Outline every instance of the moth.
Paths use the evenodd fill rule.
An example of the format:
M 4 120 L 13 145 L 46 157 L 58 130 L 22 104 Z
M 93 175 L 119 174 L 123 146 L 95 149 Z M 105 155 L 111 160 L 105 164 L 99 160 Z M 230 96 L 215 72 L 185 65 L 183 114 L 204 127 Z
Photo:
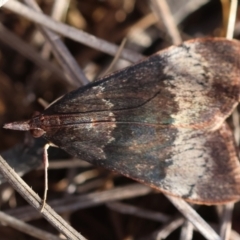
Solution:
M 240 169 L 238 156 L 232 133 L 225 121 L 237 105 L 240 99 L 240 64 L 239 60 L 240 44 L 237 40 L 227 40 L 223 38 L 205 38 L 187 41 L 178 46 L 172 46 L 153 55 L 136 64 L 102 78 L 97 81 L 69 93 L 49 106 L 46 110 L 27 121 L 4 124 L 5 128 L 17 130 L 30 131 L 36 137 L 41 137 L 63 149 L 70 154 L 98 166 L 114 171 L 159 190 L 163 193 L 182 198 L 195 204 L 222 204 L 227 202 L 240 200 Z

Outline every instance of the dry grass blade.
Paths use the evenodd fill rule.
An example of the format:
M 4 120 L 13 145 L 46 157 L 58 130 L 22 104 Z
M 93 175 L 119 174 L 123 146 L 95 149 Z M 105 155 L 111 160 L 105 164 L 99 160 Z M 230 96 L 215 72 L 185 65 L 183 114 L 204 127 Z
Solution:
M 58 161 L 50 162 L 49 165 L 49 169 L 56 169 L 67 168 L 71 168 L 84 167 L 84 168 L 92 166 L 90 164 L 82 160 L 75 158 L 77 159 L 72 158 L 74 159 L 63 160 L 59 159 Z
M 63 35 L 76 41 L 84 44 L 88 46 L 111 55 L 115 56 L 118 50 L 117 46 L 106 41 L 98 38 L 87 33 L 77 29 L 55 21 L 43 14 L 34 11 L 20 3 L 16 1 L 12 0 L 5 4 L 4 8 L 8 9 L 29 19 L 36 23 L 40 24 L 50 29 L 51 30 Z M 131 62 L 136 62 L 143 58 L 143 56 L 132 51 L 124 49 L 121 54 L 121 57 Z
M 107 205 L 109 208 L 114 210 L 123 214 L 128 214 L 144 218 L 148 219 L 165 223 L 169 221 L 171 218 L 171 217 L 164 214 L 148 210 L 126 204 L 119 202 L 109 202 L 111 203 L 107 203 Z
M 64 72 L 72 84 L 76 87 L 89 83 L 85 75 L 78 65 L 77 63 L 58 35 L 41 26 L 42 25 L 38 25 L 41 32 L 45 38 L 51 46 L 51 48 L 56 58 L 64 70 Z M 25 0 L 25 3 L 35 10 L 34 11 L 41 13 L 41 9 L 38 6 L 34 0 Z
M 181 37 L 172 14 L 171 13 L 168 5 L 166 1 L 167 0 L 152 0 L 151 2 L 153 6 L 152 8 L 158 18 L 162 20 L 165 26 L 165 28 L 172 40 L 173 44 L 180 44 L 182 41 Z
M 231 0 L 230 10 L 228 24 L 227 32 L 226 37 L 228 39 L 232 39 L 234 34 L 234 30 L 236 19 L 237 10 L 238 2 L 237 0 Z
M 167 238 L 169 235 L 183 224 L 185 220 L 182 218 L 178 218 L 174 219 L 168 223 L 163 226 L 160 230 L 153 233 L 152 236 L 154 236 L 154 239 L 159 240 L 161 240 Z
M 184 5 L 183 3 L 179 9 L 178 9 L 174 15 L 175 23 L 178 24 L 183 21 L 186 16 L 188 16 L 195 11 L 196 11 L 203 6 L 209 2 L 211 1 L 209 0 L 188 0 Z
M 124 38 L 120 45 L 118 50 L 114 58 L 111 63 L 108 67 L 100 77 L 105 75 L 110 72 L 113 67 L 119 59 L 120 56 L 122 51 L 123 50 L 127 40 L 128 39 Z
M 30 204 L 37 210 L 40 209 L 42 202 L 38 195 L 25 183 L 5 161 L 0 155 L 0 170 L 6 179 L 7 178 L 9 183 L 13 186 L 15 190 L 19 192 L 25 199 Z M 42 216 L 48 221 L 57 229 L 66 236 L 71 239 L 76 239 L 85 240 L 85 238 L 68 224 L 51 208 L 47 205 L 46 205 L 42 213 Z
M 188 222 L 190 221 L 185 221 L 182 227 L 181 231 L 180 240 L 191 240 L 193 236 L 193 232 L 194 228 L 192 224 L 193 223 Z
M 65 199 L 60 199 L 52 201 L 48 201 L 48 204 L 54 208 L 56 212 L 60 213 L 77 210 L 97 206 L 109 202 L 119 200 L 132 198 L 142 196 L 149 194 L 152 190 L 148 187 L 140 184 L 133 184 L 123 187 L 117 187 L 113 189 L 107 190 L 100 192 L 86 194 L 79 196 L 72 196 Z M 41 216 L 38 212 L 34 211 L 29 207 L 23 207 L 17 209 L 4 211 L 6 213 L 12 215 L 19 219 L 26 221 L 39 218 Z
M 223 206 L 223 210 L 221 215 L 220 232 L 221 239 L 226 240 L 230 239 L 231 229 L 232 223 L 231 225 L 232 217 L 232 213 L 234 208 L 234 204 L 232 203 L 230 203 Z
M 35 238 L 45 240 L 45 239 L 52 240 L 60 240 L 63 238 L 60 238 L 52 234 L 48 233 L 45 231 L 39 229 L 21 221 L 6 214 L 2 212 L 0 212 L 0 221 L 2 225 L 10 226 L 11 227 L 27 234 L 28 235 L 35 237 Z
M 51 13 L 51 17 L 56 20 L 59 21 L 64 21 L 66 18 L 67 12 L 69 8 L 70 0 L 55 0 L 52 6 Z M 46 42 L 43 46 L 41 52 L 44 57 L 48 58 L 50 56 L 52 49 L 51 50 L 51 45 Z
M 183 200 L 182 199 L 178 199 L 173 197 L 167 196 L 167 197 L 173 204 L 198 230 L 206 239 L 213 240 L 219 240 L 222 238 L 210 227 L 192 207 Z
M 59 79 L 64 79 L 64 75 L 62 71 L 54 64 L 47 61 L 43 59 L 35 49 L 31 47 L 11 32 L 1 24 L 0 25 L 0 41 L 12 48 L 14 49 L 21 54 L 32 61 L 42 69 L 46 69 L 50 72 L 56 75 Z

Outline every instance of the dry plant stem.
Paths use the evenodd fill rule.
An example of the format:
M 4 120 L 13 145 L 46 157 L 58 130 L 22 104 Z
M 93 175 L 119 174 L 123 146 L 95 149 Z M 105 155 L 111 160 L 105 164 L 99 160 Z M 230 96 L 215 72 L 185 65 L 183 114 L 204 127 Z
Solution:
M 152 189 L 148 187 L 141 184 L 134 184 L 128 185 L 124 187 L 119 187 L 101 192 L 91 193 L 79 196 L 71 196 L 65 199 L 58 199 L 53 201 L 49 201 L 49 203 L 57 212 L 61 213 L 65 212 L 78 210 L 96 206 L 109 202 L 119 200 L 132 198 L 146 195 L 150 193 Z M 22 220 L 27 221 L 40 218 L 42 216 L 38 212 L 34 211 L 29 206 L 23 207 L 17 209 L 4 211 L 9 214 L 17 218 Z
M 0 171 L 3 175 L 14 188 L 14 189 L 20 193 L 25 200 L 37 210 L 41 207 L 41 200 L 37 194 L 24 182 L 6 162 L 0 155 Z M 60 217 L 50 206 L 46 205 L 41 215 L 60 232 L 70 239 L 76 239 L 85 240 L 85 238 Z
M 155 211 L 146 210 L 141 208 L 118 202 L 111 202 L 106 205 L 111 209 L 115 211 L 119 212 L 123 214 L 128 214 L 139 217 L 147 219 L 164 223 L 168 223 L 162 228 L 154 234 L 160 238 L 164 239 L 165 238 L 184 223 L 189 223 L 190 227 L 187 229 L 187 233 L 191 233 L 193 230 L 193 225 L 188 221 L 181 217 L 182 218 L 175 218 L 170 221 L 171 217 L 161 213 L 153 212 Z M 192 238 L 181 238 L 185 240 L 191 239 Z M 187 236 L 185 231 L 184 236 Z
M 194 228 L 192 224 L 193 223 L 188 222 L 190 221 L 185 221 L 182 227 L 181 231 L 180 240 L 191 240 L 193 236 L 193 232 Z
M 164 214 L 148 210 L 133 206 L 131 206 L 131 205 L 119 202 L 111 202 L 106 204 L 108 208 L 109 208 L 115 211 L 119 212 L 123 214 L 127 214 L 143 218 L 148 219 L 155 221 L 166 223 L 167 222 L 171 219 L 171 217 Z
M 183 233 L 182 239 L 186 240 L 191 238 L 194 229 L 197 230 L 189 221 L 185 220 L 185 218 L 181 217 L 180 219 L 179 216 L 176 220 L 176 218 L 172 219 L 170 216 L 160 213 L 144 209 L 127 204 L 119 202 L 111 202 L 106 204 L 108 208 L 109 208 L 120 213 L 125 214 L 131 215 L 147 219 L 164 223 L 168 223 L 162 228 L 161 227 L 161 231 L 164 231 L 163 236 L 166 237 L 165 233 L 167 233 L 167 235 L 171 234 L 170 229 L 173 231 L 181 225 L 180 223 L 184 224 L 182 231 Z M 216 227 L 217 229 L 217 224 Z M 230 234 L 232 233 L 231 231 Z
M 183 200 L 179 198 L 172 197 L 165 195 L 172 203 L 198 230 L 206 239 L 213 240 L 219 240 L 221 239 L 219 235 L 207 224 L 193 208 Z
M 39 29 L 45 38 L 51 46 L 54 55 L 64 70 L 64 72 L 72 84 L 76 87 L 87 84 L 89 82 L 86 77 L 82 70 L 80 68 L 75 60 L 58 35 L 50 31 L 46 28 L 41 26 L 41 25 L 42 24 L 38 25 Z M 27 5 L 28 5 L 37 12 L 42 13 L 41 10 L 34 0 L 24 0 Z
M 232 39 L 234 34 L 234 30 L 236 19 L 237 9 L 238 1 L 236 0 L 231 0 L 230 10 L 228 24 L 227 33 L 226 38 L 228 39 Z
M 54 1 L 52 9 L 52 13 L 51 14 L 52 18 L 58 20 L 62 19 L 66 19 L 67 11 L 69 7 L 70 3 L 71 0 L 54 0 Z
M 2 225 L 10 226 L 11 227 L 18 230 L 19 231 L 27 234 L 38 239 L 39 239 L 46 240 L 44 239 L 53 240 L 60 240 L 62 239 L 58 237 L 45 231 L 39 229 L 21 221 L 6 214 L 2 212 L 0 212 L 0 221 Z
M 87 170 L 85 171 L 80 173 L 80 174 L 75 175 L 74 179 L 73 180 L 74 183 L 77 184 L 81 184 L 93 178 L 95 178 L 99 177 L 100 173 L 98 169 L 94 168 L 95 169 Z
M 201 7 L 211 1 L 209 0 L 191 0 L 184 4 L 183 4 L 181 8 L 177 9 L 179 10 L 173 14 L 174 16 L 175 22 L 177 25 L 183 21 L 186 17 L 187 16 L 188 16 L 192 13 L 201 8 Z
M 122 51 L 123 50 L 127 40 L 128 39 L 124 38 L 121 43 L 121 45 L 120 45 L 118 50 L 114 58 L 111 63 L 103 74 L 100 75 L 103 76 L 104 76 L 111 71 L 111 70 L 116 63 L 118 61 Z
M 64 75 L 62 71 L 55 65 L 54 64 L 47 61 L 42 58 L 41 57 L 38 52 L 36 52 L 34 48 L 31 47 L 15 35 L 9 31 L 1 24 L 0 25 L 0 41 L 7 45 L 21 54 L 32 61 L 42 69 L 46 69 L 54 74 L 61 79 L 64 79 Z
M 230 10 L 230 1 L 228 0 L 221 0 L 222 12 L 222 19 L 223 31 L 222 29 L 223 33 L 222 36 L 226 36 L 228 27 L 229 16 Z
M 226 240 L 230 239 L 231 232 L 231 228 L 232 224 L 231 225 L 232 218 L 232 214 L 234 206 L 234 204 L 233 203 L 229 203 L 225 205 L 224 204 L 221 218 L 220 229 L 220 233 L 221 239 Z
M 43 99 L 42 98 L 38 98 L 37 101 L 41 106 L 45 109 L 48 107 L 49 103 Z
M 14 0 L 12 0 L 7 3 L 3 7 L 7 9 L 25 17 L 32 21 L 48 28 L 53 31 L 65 36 L 71 39 L 108 54 L 115 56 L 115 55 L 119 47 L 115 45 L 85 32 L 69 26 L 65 24 L 61 23 L 55 21 L 43 14 L 36 12 L 20 3 Z M 124 49 L 121 54 L 121 57 L 131 62 L 136 62 L 142 59 L 143 56 L 132 51 Z
M 151 2 L 153 6 L 153 8 L 152 8 L 158 18 L 163 21 L 163 23 L 165 26 L 165 28 L 172 40 L 173 44 L 180 44 L 182 41 L 181 37 L 172 14 L 166 1 L 167 0 L 151 0 Z
M 186 17 L 198 9 L 202 6 L 209 2 L 211 0 L 195 0 L 193 1 L 189 1 L 185 4 L 181 6 L 181 8 L 174 12 L 173 15 L 175 22 L 176 25 L 180 24 Z M 131 34 L 134 34 L 135 31 L 139 31 L 139 29 L 143 31 L 145 29 L 149 27 L 154 24 L 158 23 L 158 21 L 156 18 L 155 14 L 151 13 L 148 14 L 144 16 L 134 24 L 132 26 L 128 27 L 124 30 L 124 32 L 125 36 L 128 32 L 131 38 Z
M 100 179 L 95 179 L 97 180 L 92 180 L 89 182 L 83 184 L 79 186 L 77 186 L 76 191 L 78 194 L 88 192 L 91 190 L 92 192 L 95 189 L 103 188 L 106 182 L 106 180 Z
M 185 220 L 182 218 L 177 218 L 175 219 L 169 223 L 168 223 L 162 227 L 159 231 L 157 231 L 152 235 L 155 235 L 155 239 L 157 240 L 161 240 L 166 238 L 175 230 L 183 224 Z
M 67 159 L 62 160 L 60 159 L 56 161 L 50 161 L 49 165 L 49 169 L 55 169 L 72 168 L 78 168 L 76 167 L 86 168 L 92 166 L 92 165 L 84 161 L 79 159 L 73 158 L 74 159 L 65 160 Z
M 59 21 L 60 21 L 66 17 L 66 14 L 69 8 L 69 1 L 71 0 L 54 0 L 54 2 L 52 6 L 51 17 L 56 20 Z M 43 47 L 41 52 L 42 56 L 48 59 L 50 57 L 51 51 L 51 46 L 48 42 L 44 43 Z

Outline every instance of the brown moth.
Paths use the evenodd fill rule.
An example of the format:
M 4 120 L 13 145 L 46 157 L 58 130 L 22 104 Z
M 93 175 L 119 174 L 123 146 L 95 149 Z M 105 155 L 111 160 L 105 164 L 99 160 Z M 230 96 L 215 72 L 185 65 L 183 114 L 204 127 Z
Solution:
M 30 130 L 35 137 L 42 137 L 73 155 L 99 166 L 112 170 L 173 196 L 179 197 L 197 204 L 220 204 L 232 201 L 237 201 L 240 197 L 240 169 L 237 151 L 235 146 L 232 133 L 225 121 L 237 105 L 240 99 L 240 43 L 235 40 L 228 40 L 221 38 L 207 38 L 187 41 L 178 46 L 172 46 L 153 55 L 136 64 L 107 76 L 95 82 L 67 94 L 50 106 L 40 114 L 27 121 L 5 124 L 5 128 L 25 131 Z

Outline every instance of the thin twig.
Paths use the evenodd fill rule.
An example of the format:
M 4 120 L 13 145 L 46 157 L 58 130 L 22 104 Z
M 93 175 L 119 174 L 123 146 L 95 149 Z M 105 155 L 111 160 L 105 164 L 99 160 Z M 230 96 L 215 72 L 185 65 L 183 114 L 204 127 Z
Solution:
M 69 8 L 70 0 L 54 0 L 53 5 L 52 3 L 51 15 L 52 19 L 54 19 L 58 21 L 64 21 L 65 18 L 68 10 Z M 52 46 L 47 42 L 45 42 L 42 48 L 41 53 L 42 56 L 48 59 L 50 56 Z
M 130 214 L 135 216 L 144 218 L 160 222 L 164 222 L 164 223 L 168 222 L 171 218 L 171 217 L 161 213 L 156 212 L 149 210 L 144 209 L 127 204 L 119 202 L 111 202 L 106 204 L 110 209 L 114 210 L 123 214 Z
M 96 37 L 83 31 L 59 22 L 57 22 L 43 14 L 35 11 L 14 0 L 11 0 L 4 5 L 4 8 L 14 12 L 27 18 L 32 21 L 48 28 L 53 31 L 58 33 L 71 39 L 108 54 L 115 56 L 118 49 L 118 46 Z M 130 50 L 124 49 L 121 54 L 121 57 L 131 62 L 136 62 L 142 59 L 144 57 L 140 54 L 138 54 Z
M 20 231 L 36 238 L 39 239 L 46 240 L 44 239 L 53 240 L 60 240 L 62 239 L 58 237 L 45 231 L 30 225 L 26 223 L 4 213 L 0 211 L 0 221 L 2 225 L 5 224 L 3 225 L 9 226 Z
M 181 213 L 191 222 L 206 239 L 213 240 L 219 240 L 221 239 L 219 235 L 209 226 L 193 208 L 183 200 L 179 198 L 172 197 L 165 195 Z
M 77 87 L 83 84 L 85 84 L 89 83 L 85 75 L 71 54 L 58 35 L 41 26 L 41 24 L 38 25 L 40 31 L 51 46 L 53 53 L 60 64 L 64 70 L 64 72 L 72 84 Z M 39 7 L 34 0 L 24 0 L 26 4 L 32 8 L 35 11 L 39 13 L 43 13 Z
M 175 22 L 177 25 L 181 23 L 184 19 L 192 13 L 196 11 L 201 8 L 201 7 L 211 1 L 209 0 L 189 0 L 173 13 L 175 21 Z
M 231 229 L 232 223 L 231 225 L 232 218 L 232 214 L 234 207 L 234 203 L 229 203 L 223 206 L 223 210 L 221 216 L 220 231 L 220 235 L 222 240 L 226 240 L 230 239 Z
M 1 172 L 8 181 L 14 188 L 14 189 L 20 193 L 25 200 L 37 210 L 39 210 L 41 206 L 42 202 L 38 195 L 18 176 L 12 168 L 8 165 L 4 159 L 0 156 L 0 170 Z M 75 240 L 76 239 L 85 240 L 85 238 L 60 217 L 51 207 L 46 204 L 46 205 L 41 214 L 43 217 L 59 231 L 64 234 L 67 238 L 73 239 Z
M 76 158 L 72 158 L 74 159 L 69 159 L 65 160 L 67 159 L 60 160 L 62 159 L 56 160 L 49 162 L 49 169 L 59 169 L 72 168 L 83 167 L 81 168 L 91 167 L 92 165 L 87 162 L 84 161 Z
M 152 234 L 155 235 L 155 239 L 157 240 L 161 240 L 166 238 L 175 230 L 183 224 L 185 220 L 184 219 L 184 218 L 179 217 L 175 219 L 174 219 L 170 222 L 164 225 L 160 230 L 156 231 L 154 231 L 156 232 Z
M 116 63 L 118 61 L 122 51 L 123 50 L 127 40 L 128 39 L 124 38 L 121 43 L 117 52 L 114 58 L 111 63 L 101 76 L 104 76 L 111 71 L 111 70 Z
M 89 193 L 84 195 L 78 196 L 70 196 L 65 199 L 60 199 L 49 201 L 48 202 L 55 210 L 56 212 L 60 213 L 78 210 L 96 206 L 109 202 L 119 200 L 132 198 L 146 195 L 150 193 L 152 189 L 148 187 L 141 184 L 136 183 L 122 187 L 117 187 L 113 189 L 107 190 L 101 192 Z M 4 212 L 22 220 L 27 221 L 40 218 L 41 216 L 39 212 L 33 211 L 31 207 L 27 206 L 28 207 L 22 207 L 17 209 L 4 211 Z
M 99 177 L 100 172 L 99 171 L 98 169 L 94 168 L 95 169 L 88 170 L 83 172 L 79 174 L 74 177 L 73 182 L 76 184 L 81 184 L 93 178 Z
M 165 28 L 172 40 L 173 44 L 180 44 L 182 41 L 181 36 L 179 32 L 172 14 L 166 1 L 167 0 L 151 0 L 151 2 L 153 6 L 153 10 L 156 14 L 157 17 L 162 20 L 164 25 L 165 25 Z
M 230 9 L 230 1 L 228 0 L 219 0 L 221 1 L 222 11 L 222 32 L 221 30 L 222 34 L 220 36 L 226 37 L 228 26 L 229 19 Z
M 237 10 L 238 1 L 236 0 L 231 0 L 230 10 L 228 24 L 226 38 L 228 39 L 232 39 L 234 34 L 234 29 L 236 20 Z
M 193 236 L 193 233 L 194 227 L 191 222 L 187 221 L 185 221 L 181 229 L 181 231 L 180 240 L 191 240 Z
M 14 34 L 11 32 L 1 24 L 0 25 L 0 41 L 7 45 L 21 54 L 32 61 L 42 69 L 46 69 L 56 75 L 59 79 L 64 79 L 64 75 L 62 71 L 53 63 L 47 61 L 42 58 L 36 50 L 27 44 L 22 40 Z
M 82 193 L 89 192 L 91 190 L 102 188 L 103 188 L 105 183 L 106 183 L 106 180 L 100 179 L 95 179 L 97 180 L 92 180 L 89 182 L 87 182 L 81 185 L 77 186 L 76 192 L 78 193 Z

